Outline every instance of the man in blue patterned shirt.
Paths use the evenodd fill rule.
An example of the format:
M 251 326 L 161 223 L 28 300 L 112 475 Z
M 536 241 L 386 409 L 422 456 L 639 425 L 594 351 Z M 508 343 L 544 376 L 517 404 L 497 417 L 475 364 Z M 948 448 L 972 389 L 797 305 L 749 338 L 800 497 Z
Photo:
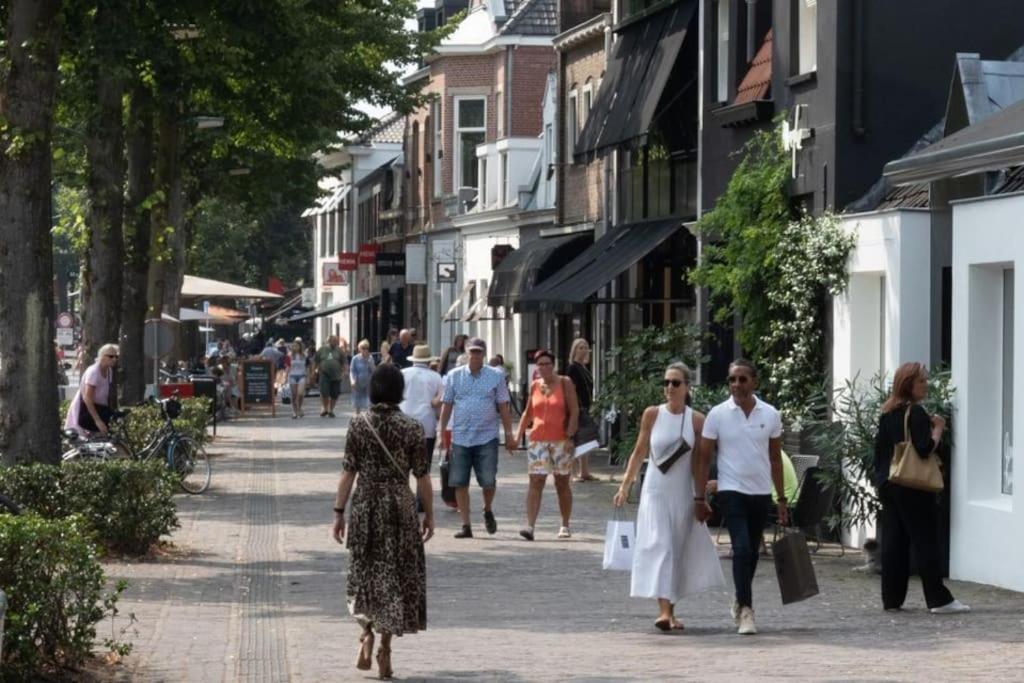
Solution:
M 485 366 L 486 344 L 482 339 L 473 338 L 466 343 L 465 348 L 469 356 L 469 363 L 446 374 L 439 432 L 443 434 L 451 418 L 452 430 L 452 453 L 449 468 L 449 483 L 455 490 L 462 526 L 461 531 L 455 534 L 455 538 L 473 538 L 470 521 L 468 488 L 471 468 L 475 473 L 477 481 L 483 491 L 485 527 L 489 534 L 494 534 L 498 528 L 491 508 L 495 493 L 498 458 L 498 421 L 499 413 L 504 429 L 506 450 L 511 454 L 515 447 L 509 405 L 510 398 L 504 372 L 498 369 Z

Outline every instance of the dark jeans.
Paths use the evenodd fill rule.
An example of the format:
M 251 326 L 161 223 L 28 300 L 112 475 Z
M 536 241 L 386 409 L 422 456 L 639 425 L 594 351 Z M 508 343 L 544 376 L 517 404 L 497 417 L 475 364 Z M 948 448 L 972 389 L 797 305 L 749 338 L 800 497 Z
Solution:
M 760 547 L 771 501 L 771 495 L 750 495 L 732 491 L 719 491 L 716 497 L 720 506 L 724 523 L 729 531 L 733 552 L 732 569 L 736 600 L 740 607 L 752 607 L 752 583 L 758 561 Z
M 927 608 L 939 607 L 952 602 L 953 596 L 942 582 L 940 557 L 938 511 L 935 494 L 886 483 L 880 488 L 881 506 L 882 599 L 884 608 L 900 608 L 906 599 L 910 572 L 910 550 L 912 546 L 916 554 L 918 572 L 922 582 Z

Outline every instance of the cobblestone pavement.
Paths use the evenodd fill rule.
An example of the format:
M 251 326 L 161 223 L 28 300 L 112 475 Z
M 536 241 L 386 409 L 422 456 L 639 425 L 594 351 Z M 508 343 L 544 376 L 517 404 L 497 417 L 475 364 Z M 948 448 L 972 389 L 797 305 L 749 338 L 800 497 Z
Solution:
M 492 681 L 767 680 L 1024 680 L 1024 595 L 953 581 L 953 592 L 976 611 L 960 618 L 928 615 L 915 579 L 906 613 L 891 615 L 879 609 L 877 578 L 852 571 L 859 558 L 815 557 L 821 596 L 783 608 L 770 560 L 760 566 L 754 590 L 759 636 L 737 637 L 728 614 L 729 593 L 707 593 L 676 607 L 687 628 L 682 634 L 664 635 L 653 630 L 654 604 L 628 598 L 628 575 L 601 570 L 603 534 L 615 485 L 606 482 L 575 485 L 574 538 L 556 541 L 558 522 L 553 488 L 547 489 L 535 543 L 519 540 L 526 480 L 523 455 L 503 456 L 496 505 L 499 533 L 488 538 L 480 518 L 478 491 L 472 490 L 476 539 L 454 540 L 458 516 L 437 503 L 438 535 L 427 545 L 429 626 L 425 632 L 395 640 L 393 661 L 398 677 L 407 680 Z M 151 681 L 360 681 L 375 677 L 353 669 L 358 628 L 346 615 L 344 600 L 345 552 L 327 537 L 347 418 L 321 419 L 314 415 L 301 419 L 251 417 L 222 425 L 213 448 L 214 480 L 208 494 L 179 498 L 181 524 L 170 552 L 152 561 L 108 563 L 109 576 L 131 580 L 115 629 L 128 624 L 123 615 L 134 613 L 138 620 L 128 631 L 136 649 L 124 662 L 124 679 Z M 727 547 L 721 547 L 724 571 L 729 576 Z

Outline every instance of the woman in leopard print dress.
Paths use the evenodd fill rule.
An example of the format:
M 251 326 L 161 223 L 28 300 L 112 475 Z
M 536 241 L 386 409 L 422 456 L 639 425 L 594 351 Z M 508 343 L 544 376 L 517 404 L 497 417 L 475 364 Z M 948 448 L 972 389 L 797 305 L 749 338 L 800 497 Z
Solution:
M 347 434 L 342 474 L 335 504 L 334 538 L 341 544 L 345 539 L 345 514 L 350 495 L 347 547 L 349 551 L 347 594 L 349 610 L 363 627 L 356 667 L 365 670 L 370 668 L 375 631 L 381 635 L 381 645 L 376 657 L 381 678 L 389 678 L 392 673 L 390 658 L 392 636 L 413 633 L 426 628 L 426 588 L 424 544 L 433 534 L 432 493 L 429 472 L 430 461 L 425 449 L 422 428 L 418 422 L 402 414 L 398 408 L 404 389 L 403 375 L 396 365 L 382 365 L 372 374 L 369 390 L 372 406 L 368 413 L 353 419 Z M 415 499 L 408 483 L 409 472 L 416 476 L 418 494 L 423 502 L 424 518 L 421 527 L 415 509 Z

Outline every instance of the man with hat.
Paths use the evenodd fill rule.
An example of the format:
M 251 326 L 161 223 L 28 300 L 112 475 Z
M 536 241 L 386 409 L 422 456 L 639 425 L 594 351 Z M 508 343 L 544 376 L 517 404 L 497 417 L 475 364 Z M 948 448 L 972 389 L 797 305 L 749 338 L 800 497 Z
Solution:
M 431 354 L 429 345 L 416 345 L 408 359 L 412 365 L 402 370 L 405 382 L 403 401 L 400 405 L 400 410 L 420 423 L 424 432 L 426 452 L 432 455 L 436 438 L 437 411 L 440 407 L 443 394 L 444 382 L 440 375 L 429 368 L 429 364 L 438 359 Z
M 475 473 L 477 481 L 483 491 L 484 515 L 485 527 L 489 534 L 494 534 L 498 528 L 491 508 L 495 493 L 498 458 L 498 413 L 504 426 L 505 447 L 511 455 L 515 447 L 509 406 L 510 398 L 504 372 L 498 369 L 485 366 L 486 344 L 482 339 L 474 338 L 466 342 L 465 349 L 469 356 L 468 363 L 448 373 L 444 378 L 445 384 L 439 430 L 444 433 L 450 417 L 452 422 L 452 452 L 449 473 L 449 483 L 455 490 L 463 529 L 455 534 L 455 538 L 473 538 L 470 521 L 468 487 L 471 468 Z

